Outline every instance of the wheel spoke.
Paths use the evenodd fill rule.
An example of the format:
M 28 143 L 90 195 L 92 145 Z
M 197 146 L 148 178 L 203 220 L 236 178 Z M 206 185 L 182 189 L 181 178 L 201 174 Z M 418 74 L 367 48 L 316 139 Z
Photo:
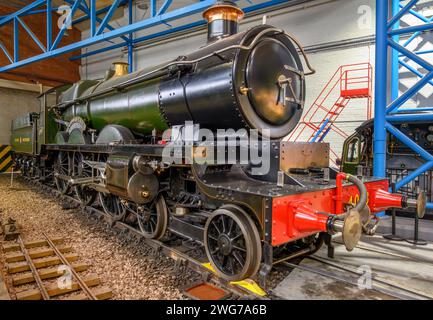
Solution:
M 235 236 L 231 238 L 231 241 L 235 241 L 236 240 L 240 237 L 244 235 L 240 232 L 240 233 Z
M 222 227 L 223 233 L 226 233 L 226 225 L 224 219 L 225 221 L 225 216 L 223 215 L 221 215 Z
M 219 241 L 217 240 L 219 239 L 214 236 L 210 234 L 209 233 L 208 238 L 209 238 L 215 241 Z
M 230 235 L 234 224 L 234 220 L 232 219 L 230 219 L 229 228 L 227 232 L 227 235 L 231 236 Z
M 216 225 L 215 221 L 212 221 L 212 224 L 216 230 L 219 236 L 220 233 L 221 235 L 221 232 L 217 225 Z
M 113 201 L 114 201 L 113 211 L 116 215 L 120 213 L 121 211 L 121 206 L 119 201 L 115 201 L 114 197 L 112 200 Z
M 221 263 L 223 268 L 226 268 L 227 260 L 227 256 L 225 255 L 223 255 L 222 262 L 223 263 Z
M 233 244 L 233 249 L 243 252 L 247 252 L 247 250 L 238 246 L 234 245 Z
M 228 266 L 229 264 L 232 273 L 235 273 L 234 263 L 233 260 L 234 260 L 232 256 L 229 256 L 227 260 L 229 261 Z
M 243 267 L 245 262 L 244 261 L 244 260 L 240 255 L 239 253 L 235 251 L 234 253 L 233 251 L 233 255 L 235 259 L 241 267 L 241 268 Z
M 152 219 L 150 219 L 147 224 L 149 225 L 151 232 L 152 233 L 153 233 L 157 225 L 156 221 L 155 223 Z

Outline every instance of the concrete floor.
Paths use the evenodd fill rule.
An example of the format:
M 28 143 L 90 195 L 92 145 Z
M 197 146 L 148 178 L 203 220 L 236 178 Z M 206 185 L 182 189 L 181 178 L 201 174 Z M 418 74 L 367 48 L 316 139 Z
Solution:
M 414 234 L 414 218 L 396 217 L 396 234 L 404 238 L 413 238 Z M 433 221 L 424 219 L 420 219 L 419 222 L 419 238 L 428 241 L 433 242 Z M 377 231 L 382 234 L 387 234 L 391 233 L 392 219 L 388 216 L 381 220 L 381 222 Z
M 296 268 L 274 290 L 275 294 L 285 299 L 297 299 L 306 300 L 317 299 L 336 300 L 347 299 L 351 300 L 364 299 L 386 300 L 391 299 L 433 299 L 433 243 L 423 246 L 416 247 L 405 242 L 391 242 L 378 235 L 373 237 L 366 237 L 360 242 L 358 247 L 351 252 L 347 252 L 343 245 L 339 244 L 340 239 L 335 237 L 335 259 L 328 259 L 326 245 L 314 256 L 334 265 L 332 266 L 307 258 L 302 261 L 300 265 L 304 269 Z M 368 284 L 368 272 L 379 281 L 372 281 L 373 289 L 361 289 L 358 284 Z M 345 280 L 345 282 L 330 278 L 329 275 L 336 276 Z M 357 272 L 357 274 L 342 270 L 341 267 Z M 318 274 L 312 271 L 324 272 L 326 276 Z M 403 287 L 408 290 L 402 290 L 398 287 Z

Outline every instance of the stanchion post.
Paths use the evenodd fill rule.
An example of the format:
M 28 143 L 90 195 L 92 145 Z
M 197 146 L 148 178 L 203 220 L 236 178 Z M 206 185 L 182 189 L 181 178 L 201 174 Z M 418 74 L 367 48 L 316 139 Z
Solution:
M 414 233 L 414 237 L 412 238 L 405 239 L 405 241 L 411 244 L 416 245 L 427 245 L 427 241 L 423 240 L 424 239 L 419 239 L 419 222 L 420 216 L 419 218 L 418 213 L 416 210 L 415 215 Z M 417 187 L 416 190 L 416 194 L 419 194 L 420 192 L 419 187 Z
M 396 234 L 396 210 L 394 207 L 392 210 L 392 221 L 391 234 L 387 234 L 382 237 L 384 238 L 393 241 L 403 241 L 404 239 Z M 394 181 L 391 185 L 392 194 L 396 192 L 396 185 Z

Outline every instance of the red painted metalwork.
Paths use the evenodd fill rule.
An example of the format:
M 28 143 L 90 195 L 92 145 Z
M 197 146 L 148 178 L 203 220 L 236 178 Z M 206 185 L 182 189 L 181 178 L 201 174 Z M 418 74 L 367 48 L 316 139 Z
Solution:
M 290 204 L 291 207 L 294 213 L 294 227 L 291 231 L 291 235 L 296 235 L 292 232 L 295 230 L 299 232 L 316 232 L 319 230 L 325 232 L 327 231 L 327 222 L 329 218 L 327 215 L 319 213 L 306 204 L 302 202 L 295 202 Z
M 399 194 L 392 194 L 386 191 L 381 189 L 377 189 L 371 194 L 370 195 L 372 211 L 377 212 L 384 211 L 391 207 L 402 207 L 403 205 L 403 196 Z
M 345 173 L 338 173 L 336 179 L 336 193 L 335 197 L 336 205 L 335 213 L 338 214 L 344 213 L 343 212 L 343 204 L 342 200 L 343 184 L 343 179 L 345 179 L 346 175 Z
M 273 201 L 272 216 L 272 245 L 277 246 L 321 232 L 326 232 L 328 218 L 328 214 L 342 214 L 344 211 L 343 207 L 346 205 L 355 205 L 359 199 L 359 190 L 353 184 L 343 183 L 345 178 L 345 174 L 339 174 L 337 177 L 338 181 L 335 187 L 323 190 L 298 194 L 275 198 Z M 389 184 L 387 179 L 364 183 L 368 193 L 368 200 L 367 204 L 373 214 L 380 212 L 393 207 L 402 208 L 402 196 L 388 193 Z

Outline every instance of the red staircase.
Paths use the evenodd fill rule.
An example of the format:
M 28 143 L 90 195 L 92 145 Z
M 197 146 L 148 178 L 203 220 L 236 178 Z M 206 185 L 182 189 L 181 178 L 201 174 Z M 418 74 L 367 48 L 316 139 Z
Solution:
M 304 140 L 310 142 L 322 142 L 331 131 L 336 133 L 345 139 L 349 135 L 337 126 L 336 122 L 351 100 L 356 99 L 366 99 L 367 105 L 366 111 L 367 113 L 366 118 L 370 119 L 372 115 L 372 66 L 368 63 L 353 64 L 341 66 L 338 69 L 310 107 L 305 113 L 297 127 L 289 137 L 289 140 L 294 141 Z M 331 149 L 334 160 L 339 156 Z

